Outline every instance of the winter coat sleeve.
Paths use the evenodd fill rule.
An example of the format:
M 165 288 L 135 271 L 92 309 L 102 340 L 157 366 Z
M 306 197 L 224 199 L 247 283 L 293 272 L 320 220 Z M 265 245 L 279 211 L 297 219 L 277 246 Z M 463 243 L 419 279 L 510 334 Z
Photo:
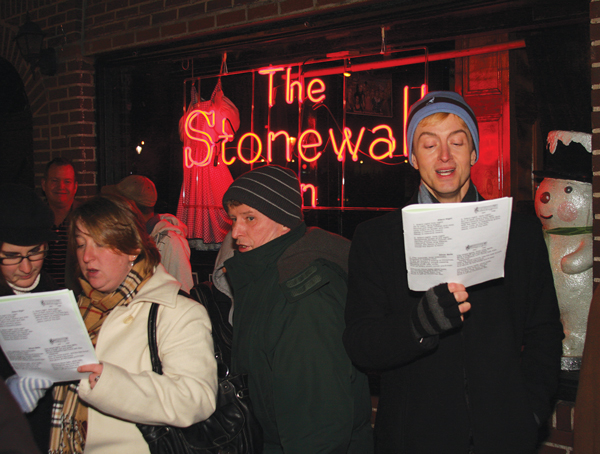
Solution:
M 208 316 L 204 307 L 185 297 L 177 296 L 177 305 L 173 307 L 161 306 L 158 313 L 157 326 L 157 341 L 164 374 L 159 375 L 149 370 L 143 370 L 137 373 L 131 372 L 127 368 L 106 362 L 100 379 L 92 391 L 87 379 L 80 382 L 79 394 L 82 399 L 103 413 L 134 422 L 148 424 L 163 424 L 185 427 L 209 417 L 216 407 L 217 378 L 210 323 Z M 145 316 L 139 321 L 147 325 L 147 314 L 150 307 L 150 303 L 138 303 L 144 305 Z M 141 354 L 149 358 L 147 342 Z
M 273 403 L 281 444 L 286 454 L 304 454 L 347 453 L 353 426 L 355 412 L 352 385 L 356 372 L 345 352 L 342 344 L 343 320 L 343 307 L 346 294 L 346 283 L 344 278 L 323 264 L 309 266 L 304 274 L 309 273 L 304 279 L 307 287 L 314 284 L 314 288 L 309 290 L 300 285 L 286 290 L 287 303 L 293 306 L 292 314 L 279 342 L 273 360 Z
M 351 359 L 360 366 L 370 369 L 385 369 L 399 366 L 420 356 L 436 346 L 438 342 L 438 336 L 433 336 L 422 342 L 416 337 L 410 325 L 411 313 L 422 293 L 408 292 L 401 222 L 393 214 L 358 226 L 355 232 L 350 250 L 348 295 L 345 312 L 346 326 L 344 334 L 344 344 Z

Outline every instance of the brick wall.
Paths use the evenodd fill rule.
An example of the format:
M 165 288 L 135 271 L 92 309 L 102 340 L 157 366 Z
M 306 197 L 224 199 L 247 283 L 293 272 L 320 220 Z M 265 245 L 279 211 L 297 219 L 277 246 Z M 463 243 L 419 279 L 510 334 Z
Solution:
M 79 197 L 89 197 L 97 192 L 97 160 L 95 106 L 94 61 L 99 54 L 173 42 L 179 40 L 194 38 L 209 39 L 211 35 L 224 30 L 240 29 L 251 24 L 277 21 L 313 15 L 320 12 L 355 6 L 360 3 L 375 3 L 381 0 L 121 0 L 3 0 L 0 4 L 0 56 L 12 63 L 23 80 L 32 110 L 36 184 L 39 188 L 45 162 L 59 156 L 71 159 L 79 173 Z M 26 13 L 46 33 L 45 46 L 53 47 L 57 50 L 58 70 L 55 76 L 43 76 L 38 71 L 32 72 L 19 53 L 14 40 L 20 25 L 25 22 Z

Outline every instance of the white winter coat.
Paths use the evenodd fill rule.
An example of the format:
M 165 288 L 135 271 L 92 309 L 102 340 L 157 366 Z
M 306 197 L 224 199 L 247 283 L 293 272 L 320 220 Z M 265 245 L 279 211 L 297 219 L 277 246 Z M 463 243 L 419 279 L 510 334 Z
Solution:
M 88 429 L 85 452 L 89 454 L 140 453 L 149 454 L 148 447 L 135 423 L 164 424 L 185 427 L 209 417 L 216 407 L 217 377 L 210 322 L 206 311 L 202 305 L 178 294 L 181 285 L 159 264 L 154 274 L 127 307 L 115 307 L 103 324 L 98 337 L 96 351 L 99 360 L 104 366 L 101 377 L 92 391 L 88 379 L 80 380 L 79 397 L 89 404 Z M 147 336 L 148 313 L 152 302 L 160 304 L 157 323 L 157 340 L 163 368 L 163 376 L 152 372 Z

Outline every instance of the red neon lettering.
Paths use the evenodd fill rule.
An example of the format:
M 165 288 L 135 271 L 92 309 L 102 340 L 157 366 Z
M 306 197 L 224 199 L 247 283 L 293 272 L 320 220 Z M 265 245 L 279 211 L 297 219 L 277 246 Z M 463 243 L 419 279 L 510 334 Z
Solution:
M 247 133 L 240 137 L 237 148 L 237 153 L 240 160 L 247 164 L 252 164 L 256 162 L 260 158 L 262 151 L 262 143 L 259 137 L 255 133 Z M 245 159 L 242 154 L 242 146 L 243 142 L 248 136 L 258 142 L 258 151 L 256 155 L 253 159 L 249 160 Z
M 322 145 L 322 138 L 318 131 L 312 129 L 308 129 L 301 134 L 298 141 L 298 151 L 301 158 L 307 162 L 311 162 L 315 161 L 320 158 L 323 152 L 316 152 L 312 158 L 307 158 L 304 153 L 304 149 L 311 148 L 315 149 Z M 309 134 L 313 134 L 318 141 L 314 143 L 304 144 L 304 138 Z
M 303 100 L 303 88 L 302 84 L 298 81 L 291 82 L 291 67 L 288 67 L 286 71 L 286 102 L 291 105 L 293 101 L 293 91 L 294 87 L 297 87 L 298 93 L 298 99 L 301 104 Z
M 228 166 L 234 163 L 236 159 L 235 155 L 231 160 L 227 160 L 226 157 L 225 153 L 226 151 L 226 143 L 224 140 L 222 143 L 221 141 L 221 146 L 222 162 Z
M 201 166 L 206 166 L 211 162 L 214 148 L 214 144 L 211 136 L 204 131 L 197 129 L 192 126 L 192 122 L 200 115 L 204 116 L 206 122 L 208 123 L 209 127 L 214 127 L 215 121 L 215 116 L 214 111 L 206 112 L 199 110 L 193 110 L 186 119 L 184 129 L 185 133 L 188 138 L 205 144 L 207 148 L 207 152 L 203 161 L 196 161 L 192 159 L 191 154 L 192 150 L 190 146 L 184 149 L 186 166 L 189 168 L 194 165 Z M 200 137 L 193 135 L 192 132 L 200 135 Z
M 268 96 L 269 107 L 272 107 L 274 104 L 273 94 L 274 90 L 273 79 L 275 73 L 283 70 L 285 68 L 281 67 L 269 67 L 271 68 L 267 68 L 260 70 L 259 69 L 259 74 L 263 75 L 268 74 L 269 78 L 269 98 Z
M 302 183 L 301 186 L 301 190 L 304 194 L 307 190 L 311 190 L 311 207 L 316 207 L 317 193 L 317 188 L 312 184 L 306 184 Z
M 329 133 L 334 151 L 338 157 L 338 161 L 342 161 L 344 158 L 344 153 L 346 146 L 349 152 L 352 156 L 352 161 L 357 161 L 358 157 L 357 154 L 366 128 L 362 127 L 359 133 L 359 135 L 354 148 L 352 147 L 351 136 L 352 138 L 352 133 L 350 129 L 346 127 L 343 132 L 344 132 L 344 138 L 342 142 L 340 147 L 337 146 L 337 143 L 333 134 L 333 129 L 329 129 Z
M 393 135 L 392 129 L 387 125 L 382 124 L 375 127 L 371 132 L 375 133 L 383 128 L 388 134 L 388 138 L 382 137 L 375 139 L 371 144 L 369 148 L 369 154 L 373 159 L 377 160 L 381 160 L 387 157 L 392 157 L 394 152 L 396 148 L 396 141 Z M 388 148 L 387 152 L 381 155 L 375 155 L 374 150 L 375 145 L 379 143 L 383 143 L 387 144 Z
M 324 82 L 320 79 L 317 78 L 310 81 L 307 88 L 307 95 L 310 101 L 317 103 L 324 101 L 325 97 L 324 92 L 326 87 Z M 316 83 L 320 86 L 317 88 L 313 88 Z M 318 97 L 314 96 L 320 94 L 322 95 Z
M 403 149 L 403 155 L 408 158 L 408 150 L 406 134 L 407 130 L 407 123 L 409 108 L 409 99 L 408 101 L 409 93 L 409 86 L 405 86 L 403 93 L 404 98 L 403 99 L 403 126 L 404 130 Z M 428 92 L 428 88 L 427 84 L 422 84 L 420 87 L 420 93 L 421 97 L 419 99 L 423 98 Z
M 227 142 L 233 141 L 233 134 L 227 134 L 226 131 L 227 118 L 223 118 L 222 123 L 222 133 L 218 136 L 220 140 L 221 146 L 222 161 L 227 165 L 231 165 L 236 159 L 234 156 L 230 161 L 227 160 L 225 155 L 226 145 Z
M 272 143 L 277 137 L 281 135 L 285 137 L 285 141 L 286 157 L 287 162 L 290 162 L 292 158 L 291 147 L 291 140 L 289 135 L 286 131 L 282 131 L 276 132 L 268 132 L 267 155 L 267 160 L 272 163 Z

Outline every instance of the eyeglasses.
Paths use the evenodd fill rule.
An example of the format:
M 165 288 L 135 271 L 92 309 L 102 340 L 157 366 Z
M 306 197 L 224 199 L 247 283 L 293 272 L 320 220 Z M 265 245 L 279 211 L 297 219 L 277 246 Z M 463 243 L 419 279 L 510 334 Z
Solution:
M 42 251 L 32 252 L 24 256 L 20 256 L 0 257 L 0 264 L 5 265 L 17 265 L 21 263 L 23 259 L 27 259 L 31 262 L 39 261 L 44 259 L 48 253 L 48 249 Z

